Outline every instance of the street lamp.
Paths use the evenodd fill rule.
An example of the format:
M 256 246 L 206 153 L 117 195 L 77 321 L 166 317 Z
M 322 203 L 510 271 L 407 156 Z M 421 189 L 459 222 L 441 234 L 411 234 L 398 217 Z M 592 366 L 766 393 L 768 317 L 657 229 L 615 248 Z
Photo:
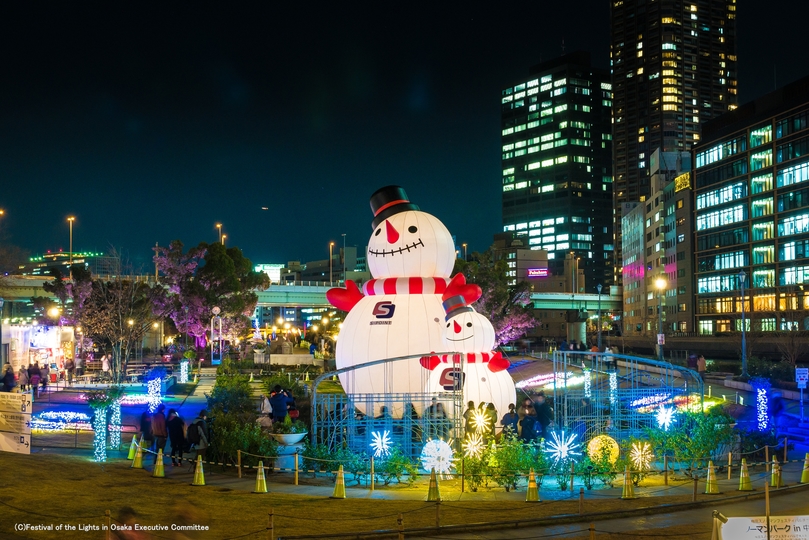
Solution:
M 467 259 L 467 243 L 463 243 L 462 245 L 464 253 L 464 261 L 468 260 Z
M 662 277 L 655 280 L 655 285 L 658 290 L 658 334 L 657 338 L 658 346 L 658 357 L 661 362 L 664 360 L 663 355 L 664 335 L 663 324 L 662 295 L 668 282 Z
M 601 299 L 602 285 L 598 283 L 597 287 L 598 295 L 598 307 L 597 312 L 598 310 L 597 323 L 597 346 L 600 353 L 602 351 L 601 326 L 601 306 L 600 308 Z
M 741 326 L 742 338 L 741 343 L 742 365 L 742 377 L 748 377 L 747 368 L 746 340 L 745 301 L 745 296 L 744 289 L 746 278 L 746 274 L 742 269 L 738 275 L 740 284 L 741 296 L 741 307 L 742 319 Z
M 343 256 L 342 254 L 343 262 L 343 283 L 345 283 L 346 277 L 346 233 L 342 233 L 343 241 Z
M 221 236 L 221 243 L 224 247 L 225 244 L 225 241 L 227 237 L 226 233 Z
M 72 272 L 73 258 L 72 243 L 73 233 L 72 235 L 73 223 L 75 221 L 75 217 L 69 216 L 67 219 L 69 225 L 69 275 L 72 281 Z
M 329 283 L 331 284 L 333 280 L 332 277 L 332 257 L 334 242 L 330 242 L 329 245 L 329 266 L 330 276 Z
M 220 223 L 216 223 L 215 226 L 218 230 L 219 238 L 220 243 L 222 243 L 222 224 Z

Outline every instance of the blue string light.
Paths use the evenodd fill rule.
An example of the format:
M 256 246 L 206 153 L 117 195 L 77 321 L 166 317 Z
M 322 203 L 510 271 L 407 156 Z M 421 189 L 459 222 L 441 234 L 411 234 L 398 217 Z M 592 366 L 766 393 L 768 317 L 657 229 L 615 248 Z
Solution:
M 147 385 L 148 391 L 148 408 L 150 413 L 154 413 L 161 402 L 161 378 L 155 378 L 148 381 Z
M 612 371 L 609 375 L 609 400 L 612 405 L 616 402 L 616 398 L 618 386 L 617 373 Z
M 769 380 L 762 378 L 754 378 L 749 381 L 755 393 L 756 405 L 756 418 L 758 431 L 766 431 L 769 426 L 769 407 L 768 392 L 771 386 Z
M 107 457 L 106 452 L 106 439 L 107 431 L 106 408 L 99 408 L 101 407 L 95 409 L 95 415 L 93 419 L 94 439 L 93 438 L 94 457 L 94 461 L 99 462 L 106 462 Z
M 584 393 L 585 397 L 591 397 L 591 375 L 592 377 L 591 369 L 585 367 L 583 371 L 584 371 Z
M 183 384 L 188 383 L 189 361 L 185 360 L 180 363 L 180 370 L 179 383 Z

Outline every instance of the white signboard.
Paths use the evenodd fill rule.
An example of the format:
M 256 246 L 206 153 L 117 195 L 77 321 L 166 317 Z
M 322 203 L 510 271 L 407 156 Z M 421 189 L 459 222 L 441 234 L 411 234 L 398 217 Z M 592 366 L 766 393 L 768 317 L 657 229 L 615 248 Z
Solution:
M 805 382 L 809 381 L 809 368 L 796 368 L 795 372 L 796 374 L 796 382 L 800 383 L 801 382 Z
M 23 413 L 16 413 L 0 412 L 0 432 L 11 432 L 19 434 L 26 434 L 30 435 L 31 431 L 31 414 Z
M 809 540 L 809 516 L 770 516 L 769 538 L 767 532 L 766 517 L 761 517 L 733 517 L 727 518 L 727 523 L 722 524 L 721 521 L 715 520 L 715 522 L 720 524 L 719 530 L 714 530 L 712 537 L 718 540 L 768 540 Z
M 24 454 L 30 454 L 31 440 L 30 435 L 11 433 L 6 433 L 0 432 L 0 451 Z
M 32 402 L 30 393 L 0 393 L 0 412 L 23 413 L 32 413 Z

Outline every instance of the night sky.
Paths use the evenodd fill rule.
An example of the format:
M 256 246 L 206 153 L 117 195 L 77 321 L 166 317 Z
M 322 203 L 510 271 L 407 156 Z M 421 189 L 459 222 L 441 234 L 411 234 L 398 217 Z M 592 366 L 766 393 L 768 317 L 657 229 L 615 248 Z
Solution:
M 575 49 L 589 49 L 597 66 L 608 67 L 609 42 L 608 1 L 573 2 L 280 3 L 17 2 L 0 5 L 2 73 L 0 88 L 0 206 L 0 239 L 36 253 L 68 247 L 67 215 L 75 215 L 74 250 L 106 251 L 114 245 L 137 266 L 150 266 L 151 246 L 180 239 L 187 245 L 218 239 L 214 223 L 221 222 L 229 244 L 239 246 L 255 262 L 326 259 L 329 241 L 364 247 L 371 232 L 368 196 L 380 186 L 399 183 L 422 209 L 437 215 L 470 251 L 486 249 L 501 225 L 499 96 L 501 88 L 525 76 L 529 66 Z M 803 42 L 809 9 L 807 2 L 738 0 L 740 103 L 773 90 L 775 65 L 779 87 L 809 73 Z

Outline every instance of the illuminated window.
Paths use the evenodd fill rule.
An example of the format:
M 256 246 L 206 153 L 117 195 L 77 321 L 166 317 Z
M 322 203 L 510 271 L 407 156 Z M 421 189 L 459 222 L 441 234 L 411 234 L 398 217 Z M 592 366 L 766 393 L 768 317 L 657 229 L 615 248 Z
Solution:
M 772 214 L 774 205 L 773 200 L 771 197 L 769 198 L 754 200 L 752 203 L 752 217 L 756 218 Z
M 767 150 L 751 155 L 750 159 L 751 165 L 751 170 L 754 171 L 764 168 L 772 166 L 772 148 Z
M 773 178 L 771 172 L 763 175 L 753 177 L 751 181 L 752 187 L 752 193 L 756 194 L 771 190 L 773 189 Z
M 747 187 L 745 182 L 737 182 L 737 183 L 704 193 L 697 196 L 697 210 L 707 208 L 739 199 L 743 197 L 747 196 Z
M 809 232 L 809 214 L 798 214 L 800 215 L 795 215 L 779 220 L 778 227 L 778 232 L 779 236 L 787 236 Z
M 783 187 L 809 180 L 809 162 L 805 162 L 784 168 L 778 171 L 777 176 L 777 187 Z
M 730 224 L 747 219 L 747 208 L 743 205 L 737 205 L 737 206 L 726 208 L 697 216 L 697 230 L 703 230 Z

